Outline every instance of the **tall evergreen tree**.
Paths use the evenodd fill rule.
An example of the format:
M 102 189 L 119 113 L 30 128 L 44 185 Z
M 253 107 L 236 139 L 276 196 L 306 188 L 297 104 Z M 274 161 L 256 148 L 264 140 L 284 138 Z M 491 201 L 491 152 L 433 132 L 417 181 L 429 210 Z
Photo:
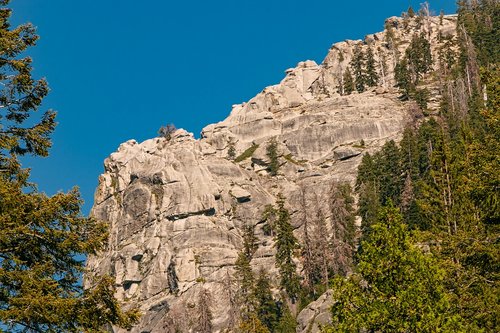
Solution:
M 408 65 L 412 74 L 412 80 L 414 84 L 418 84 L 418 83 L 421 78 L 422 74 L 429 72 L 432 68 L 432 59 L 430 42 L 425 37 L 424 32 L 419 35 L 414 35 L 410 44 L 410 45 L 405 52 L 405 55 L 408 61 Z
M 250 260 L 242 250 L 238 255 L 238 257 L 235 263 L 235 277 L 239 287 L 237 294 L 237 301 L 240 308 L 240 316 L 244 321 L 251 315 L 249 314 L 254 314 L 257 306 L 254 291 L 255 276 L 250 265 Z
M 408 61 L 405 56 L 400 62 L 397 63 L 394 71 L 395 73 L 396 86 L 397 86 L 402 94 L 402 99 L 407 100 L 409 99 L 414 90 L 414 84 L 411 77 L 410 71 L 408 67 Z
M 290 215 L 288 211 L 285 207 L 285 198 L 280 194 L 277 201 L 277 215 L 275 240 L 276 256 L 276 265 L 280 274 L 280 287 L 285 290 L 293 303 L 296 300 L 300 290 L 300 283 L 299 278 L 296 272 L 296 265 L 293 259 L 295 251 L 299 247 L 298 242 L 293 233 L 293 229 L 290 220 Z
M 402 175 L 400 163 L 400 155 L 399 148 L 393 140 L 389 140 L 382 148 L 381 152 L 377 156 L 376 162 L 380 170 L 380 187 L 381 203 L 385 204 L 389 199 L 396 204 L 399 204 L 401 190 L 403 185 L 404 179 Z
M 351 68 L 354 75 L 355 88 L 359 92 L 365 91 L 365 70 L 364 72 L 365 64 L 365 55 L 360 45 L 359 44 L 355 46 L 353 52 L 353 56 L 350 63 Z
M 255 235 L 255 229 L 254 225 L 249 224 L 244 226 L 243 241 L 243 252 L 250 262 L 255 252 L 258 248 L 257 238 Z
M 286 302 L 282 302 L 281 312 L 281 316 L 276 328 L 275 332 L 284 333 L 295 333 L 296 331 L 297 324 L 296 320 L 292 314 Z
M 29 171 L 21 168 L 19 156 L 30 154 L 34 156 L 47 156 L 51 145 L 50 136 L 55 127 L 55 112 L 47 111 L 38 119 L 29 119 L 39 108 L 48 92 L 48 86 L 45 80 L 32 78 L 32 60 L 26 53 L 30 47 L 35 45 L 38 39 L 35 29 L 31 24 L 24 24 L 12 29 L 9 22 L 12 11 L 7 7 L 9 0 L 0 0 L 0 233 L 0 330 L 35 332 L 87 331 L 92 332 L 100 331 L 105 324 L 113 324 L 128 328 L 139 318 L 136 310 L 123 313 L 114 296 L 114 285 L 111 277 L 89 277 L 89 289 L 84 291 L 80 281 L 84 268 L 84 256 L 94 254 L 104 248 L 107 240 L 106 224 L 90 218 L 85 218 L 80 214 L 81 199 L 76 189 L 50 197 L 38 192 L 35 185 L 29 182 Z
M 369 47 L 366 55 L 366 59 L 365 82 L 368 87 L 373 87 L 377 85 L 379 80 L 379 77 L 376 68 L 376 62 L 374 58 L 374 54 L 373 51 L 371 47 Z
M 378 217 L 378 213 L 380 206 L 379 170 L 376 166 L 374 158 L 369 153 L 364 155 L 358 169 L 358 176 L 356 182 L 355 190 L 359 195 L 359 202 L 358 215 L 362 217 L 362 227 L 363 235 L 367 234 L 372 224 L 375 223 Z
M 272 138 L 266 148 L 266 154 L 269 159 L 269 171 L 271 175 L 272 176 L 276 176 L 279 168 L 280 167 L 279 163 L 278 154 L 278 146 L 275 138 Z
M 257 315 L 260 321 L 268 328 L 270 332 L 274 332 L 276 326 L 279 320 L 280 311 L 277 302 L 273 299 L 271 289 L 271 283 L 269 277 L 263 268 L 261 268 L 258 275 L 255 285 L 255 297 L 257 301 Z
M 342 95 L 350 95 L 355 89 L 353 78 L 349 68 L 347 68 L 343 74 L 342 87 L 341 92 L 342 90 Z

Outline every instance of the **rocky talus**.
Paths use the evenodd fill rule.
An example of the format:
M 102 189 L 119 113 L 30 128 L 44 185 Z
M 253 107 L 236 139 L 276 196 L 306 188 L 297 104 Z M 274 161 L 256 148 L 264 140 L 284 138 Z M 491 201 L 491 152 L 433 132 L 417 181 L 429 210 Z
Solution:
M 409 45 L 412 35 L 423 31 L 431 42 L 433 58 L 438 59 L 438 36 L 454 35 L 456 20 L 455 16 L 445 16 L 441 23 L 438 17 L 424 18 L 420 25 L 414 20 L 404 29 L 403 19 L 394 17 L 387 20 L 393 31 L 397 47 L 392 48 L 387 44 L 386 31 L 366 36 L 364 41 L 343 41 L 332 46 L 322 64 L 305 61 L 286 71 L 286 76 L 279 84 L 268 87 L 246 103 L 235 105 L 227 119 L 203 128 L 200 140 L 184 130 L 176 130 L 170 138 L 158 137 L 140 143 L 129 139 L 105 160 L 105 171 L 99 178 L 92 215 L 110 223 L 109 244 L 106 251 L 88 259 L 88 268 L 92 274 L 110 274 L 116 278 L 117 296 L 127 306 L 138 306 L 143 313 L 140 322 L 131 332 L 169 332 L 174 322 L 182 320 L 187 333 L 195 311 L 198 295 L 203 287 L 211 293 L 214 332 L 227 331 L 238 312 L 231 306 L 236 287 L 233 272 L 238 251 L 242 249 L 242 233 L 245 225 L 254 225 L 259 247 L 251 263 L 256 272 L 261 266 L 269 272 L 275 285 L 279 279 L 274 260 L 274 240 L 263 231 L 262 215 L 267 204 L 275 204 L 278 193 L 282 193 L 292 217 L 294 232 L 300 241 L 302 236 L 304 196 L 308 212 L 321 211 L 329 220 L 328 194 L 333 184 L 341 182 L 353 183 L 363 153 L 377 151 L 387 140 L 398 140 L 405 125 L 421 116 L 409 102 L 401 102 L 394 86 L 394 68 L 398 58 Z M 339 84 L 358 43 L 366 51 L 370 46 L 374 52 L 380 79 L 378 85 L 364 92 L 343 96 L 339 94 Z M 318 332 L 315 321 L 328 322 L 328 305 L 331 300 L 328 293 L 298 314 L 298 332 Z M 270 174 L 266 148 L 272 140 L 277 142 L 280 166 L 276 176 Z M 429 87 L 435 97 L 434 86 L 430 80 Z M 237 160 L 228 157 L 233 149 Z

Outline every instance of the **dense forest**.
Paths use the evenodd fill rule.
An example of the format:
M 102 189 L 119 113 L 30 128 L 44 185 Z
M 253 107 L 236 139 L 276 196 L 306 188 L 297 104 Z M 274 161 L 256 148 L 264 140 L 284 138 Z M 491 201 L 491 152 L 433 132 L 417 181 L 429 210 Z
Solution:
M 373 332 L 494 332 L 499 330 L 498 316 L 500 292 L 499 288 L 500 158 L 500 62 L 499 30 L 500 4 L 494 0 L 458 2 L 458 40 L 443 40 L 439 67 L 432 80 L 439 80 L 442 95 L 439 112 L 407 126 L 400 143 L 388 142 L 380 152 L 363 156 L 356 184 L 356 191 L 359 195 L 359 213 L 362 218 L 362 237 L 355 259 L 354 273 L 349 278 L 337 277 L 333 282 L 334 304 L 332 311 L 333 324 L 325 332 L 354 332 L 366 330 Z M 396 76 L 403 97 L 419 101 L 420 73 L 426 72 L 425 47 L 410 47 L 398 65 Z M 411 43 L 417 45 L 420 35 Z

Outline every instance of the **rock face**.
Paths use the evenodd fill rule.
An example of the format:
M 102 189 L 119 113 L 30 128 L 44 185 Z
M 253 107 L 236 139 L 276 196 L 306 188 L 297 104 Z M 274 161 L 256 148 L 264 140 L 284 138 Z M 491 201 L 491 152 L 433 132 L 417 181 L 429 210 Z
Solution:
M 387 20 L 399 42 L 394 50 L 386 42 L 386 31 L 367 36 L 364 41 L 346 41 L 333 45 L 322 65 L 308 60 L 289 70 L 281 83 L 268 87 L 248 102 L 234 106 L 229 116 L 224 121 L 204 127 L 199 141 L 182 129 L 174 132 L 169 140 L 159 137 L 141 143 L 131 140 L 124 143 L 105 162 L 105 172 L 100 176 L 92 216 L 110 222 L 109 246 L 106 251 L 88 259 L 88 268 L 94 274 L 110 274 L 116 277 L 117 297 L 127 305 L 139 306 L 143 313 L 141 321 L 131 332 L 169 332 L 175 323 L 184 319 L 184 330 L 189 331 L 189 322 L 185 314 L 195 310 L 198 294 L 204 288 L 211 293 L 214 331 L 221 332 L 230 327 L 235 318 L 230 308 L 234 291 L 233 266 L 242 243 L 244 225 L 254 225 L 259 246 L 251 264 L 256 270 L 263 266 L 275 282 L 279 281 L 274 261 L 273 239 L 263 231 L 262 216 L 266 205 L 274 204 L 279 192 L 286 198 L 296 235 L 300 239 L 302 234 L 301 193 L 314 193 L 315 199 L 307 203 L 308 211 L 322 211 L 329 220 L 328 193 L 335 182 L 353 182 L 363 153 L 377 151 L 387 140 L 398 140 L 405 125 L 416 116 L 409 111 L 409 105 L 400 101 L 394 87 L 394 70 L 397 54 L 401 54 L 408 45 L 413 33 L 425 32 L 431 42 L 434 60 L 437 56 L 438 34 L 454 34 L 456 17 L 445 16 L 441 25 L 438 18 L 431 17 L 419 26 L 412 20 L 406 32 L 401 18 L 391 18 Z M 347 68 L 356 44 L 374 49 L 381 79 L 379 85 L 364 92 L 343 96 L 339 94 L 340 79 Z M 298 332 L 317 332 L 316 320 L 326 322 L 330 296 L 326 294 L 298 314 Z M 280 167 L 276 176 L 270 176 L 266 149 L 271 139 L 278 145 Z M 237 162 L 228 157 L 232 148 Z

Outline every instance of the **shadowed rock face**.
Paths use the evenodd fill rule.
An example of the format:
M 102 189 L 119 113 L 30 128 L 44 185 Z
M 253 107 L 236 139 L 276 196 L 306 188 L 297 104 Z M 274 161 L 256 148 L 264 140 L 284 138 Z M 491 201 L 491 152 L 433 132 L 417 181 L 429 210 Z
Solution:
M 406 123 L 411 120 L 407 106 L 398 99 L 393 76 L 396 51 L 389 48 L 385 42 L 385 32 L 367 36 L 363 49 L 372 47 L 379 65 L 385 57 L 386 67 L 379 85 L 363 93 L 341 96 L 338 92 L 339 81 L 349 64 L 354 46 L 361 41 L 346 41 L 333 45 L 323 63 L 318 65 L 312 61 L 300 62 L 297 67 L 286 71 L 286 76 L 280 84 L 266 88 L 249 102 L 234 106 L 229 116 L 221 122 L 205 127 L 199 140 L 183 130 L 177 130 L 170 139 L 154 138 L 141 143 L 131 140 L 124 143 L 105 162 L 105 171 L 99 178 L 92 215 L 111 224 L 108 250 L 88 260 L 88 269 L 95 274 L 111 274 L 116 277 L 117 297 L 126 304 L 139 306 L 144 314 L 139 325 L 132 332 L 167 332 L 172 323 L 194 310 L 201 287 L 208 289 L 212 296 L 213 325 L 217 332 L 229 326 L 233 318 L 231 305 L 236 286 L 232 277 L 234 263 L 242 244 L 243 226 L 254 225 L 259 247 L 251 264 L 256 269 L 265 268 L 276 283 L 278 279 L 274 261 L 273 238 L 264 234 L 262 216 L 266 205 L 274 204 L 278 193 L 282 193 L 287 201 L 296 235 L 300 239 L 302 234 L 301 193 L 313 193 L 306 204 L 309 211 L 321 211 L 328 220 L 331 214 L 328 207 L 330 189 L 335 182 L 353 182 L 363 153 L 377 151 L 387 140 L 398 140 Z M 440 26 L 438 18 L 432 18 L 420 28 L 410 25 L 410 34 L 402 30 L 401 18 L 388 19 L 399 41 L 398 52 L 403 53 L 413 33 L 431 27 L 430 36 L 434 58 L 437 57 L 437 34 L 454 34 L 455 18 L 450 16 Z M 328 297 L 324 296 L 299 314 L 299 332 L 306 331 L 312 320 L 327 321 Z M 269 174 L 266 147 L 273 138 L 278 146 L 280 168 L 276 177 Z M 228 159 L 228 150 L 232 144 L 238 156 L 253 146 L 255 150 L 252 155 L 238 163 Z

